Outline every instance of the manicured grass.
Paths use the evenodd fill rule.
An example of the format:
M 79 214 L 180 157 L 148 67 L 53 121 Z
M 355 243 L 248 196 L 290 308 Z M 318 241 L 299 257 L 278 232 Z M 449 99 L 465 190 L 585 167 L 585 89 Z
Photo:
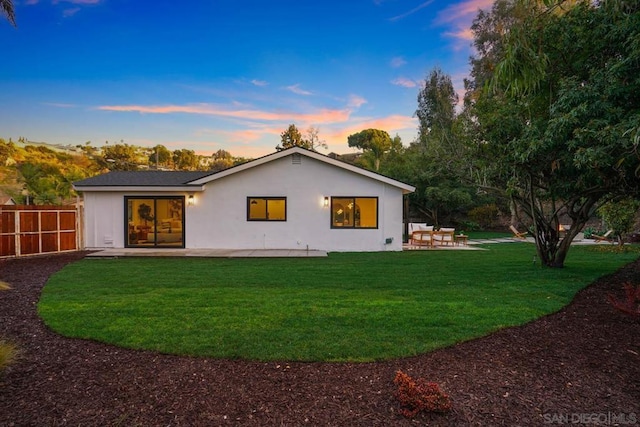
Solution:
M 495 239 L 509 237 L 513 237 L 513 233 L 509 232 L 504 232 L 482 231 L 469 231 L 463 230 L 465 235 L 469 235 L 469 239 Z M 459 231 L 457 229 L 456 233 Z
M 44 289 L 38 309 L 48 326 L 64 335 L 98 340 L 125 347 L 188 355 L 261 360 L 346 361 L 371 361 L 414 355 L 483 335 L 507 326 L 521 324 L 560 309 L 571 300 L 577 291 L 598 278 L 637 258 L 637 254 L 596 252 L 584 247 L 572 247 L 565 269 L 545 269 L 533 264 L 534 246 L 526 243 L 485 245 L 486 251 L 419 251 L 399 253 L 335 253 L 326 258 L 300 259 L 217 259 L 191 258 L 169 259 L 138 258 L 85 260 L 69 265 L 51 277 Z

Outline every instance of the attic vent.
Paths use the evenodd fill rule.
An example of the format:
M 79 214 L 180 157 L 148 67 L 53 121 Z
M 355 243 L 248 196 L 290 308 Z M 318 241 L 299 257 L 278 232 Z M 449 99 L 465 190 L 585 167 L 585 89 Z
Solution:
M 292 164 L 301 164 L 301 155 L 298 153 L 293 153 L 292 156 Z

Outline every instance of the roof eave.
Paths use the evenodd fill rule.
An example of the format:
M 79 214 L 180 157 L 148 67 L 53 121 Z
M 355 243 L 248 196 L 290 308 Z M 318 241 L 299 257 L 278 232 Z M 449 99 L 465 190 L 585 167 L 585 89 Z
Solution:
M 204 185 L 190 185 L 168 186 L 140 186 L 118 185 L 85 186 L 78 186 L 74 185 L 73 187 L 76 191 L 85 192 L 146 192 L 150 193 L 157 192 L 201 192 L 205 189 Z

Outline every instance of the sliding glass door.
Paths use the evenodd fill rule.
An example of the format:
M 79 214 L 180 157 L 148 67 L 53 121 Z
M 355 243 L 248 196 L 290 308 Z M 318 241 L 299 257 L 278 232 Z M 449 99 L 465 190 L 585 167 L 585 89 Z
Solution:
M 126 247 L 184 247 L 184 196 L 125 196 L 126 234 Z

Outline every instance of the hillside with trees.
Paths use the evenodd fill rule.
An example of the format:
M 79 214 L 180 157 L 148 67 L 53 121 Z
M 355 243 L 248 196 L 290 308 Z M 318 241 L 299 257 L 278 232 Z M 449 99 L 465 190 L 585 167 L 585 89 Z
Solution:
M 18 204 L 63 204 L 74 203 L 77 195 L 71 186 L 73 182 L 99 174 L 115 170 L 147 170 L 151 169 L 170 170 L 204 170 L 219 171 L 247 161 L 249 159 L 233 156 L 224 150 L 219 150 L 210 156 L 197 155 L 193 150 L 181 149 L 171 151 L 161 145 L 150 148 L 130 145 L 123 142 L 96 147 L 89 142 L 76 146 L 62 146 L 31 142 L 22 137 L 15 141 L 0 138 L 0 196 L 12 197 Z

